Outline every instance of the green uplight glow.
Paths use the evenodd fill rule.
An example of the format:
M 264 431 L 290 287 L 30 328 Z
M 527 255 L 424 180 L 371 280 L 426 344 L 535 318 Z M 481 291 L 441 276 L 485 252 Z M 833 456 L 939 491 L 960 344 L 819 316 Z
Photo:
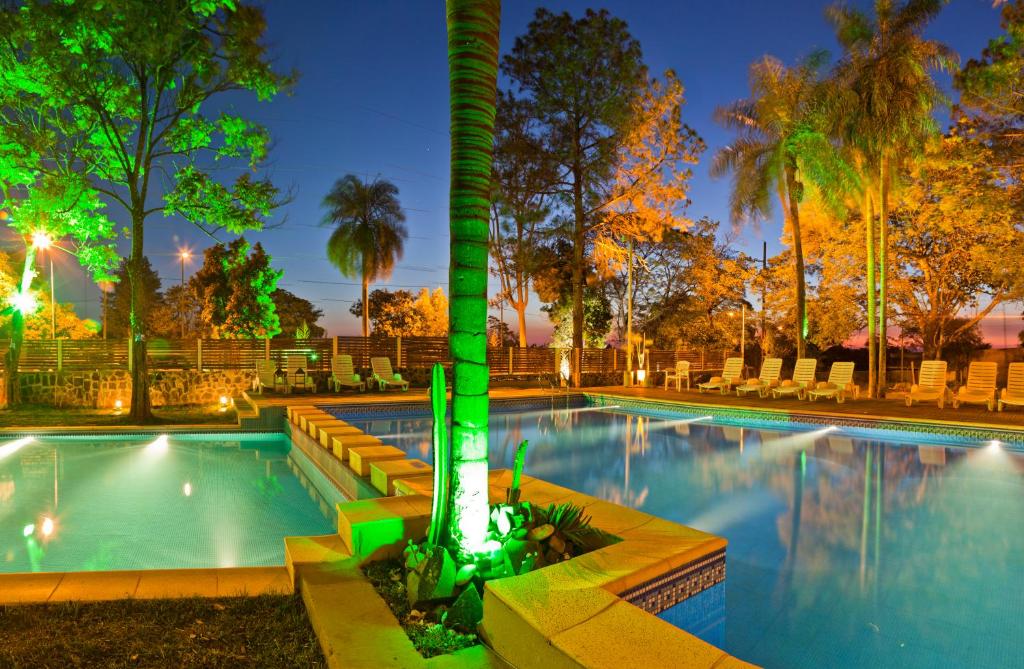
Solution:
M 11 307 L 25 315 L 33 313 L 38 309 L 38 301 L 31 293 L 15 292 L 7 299 Z

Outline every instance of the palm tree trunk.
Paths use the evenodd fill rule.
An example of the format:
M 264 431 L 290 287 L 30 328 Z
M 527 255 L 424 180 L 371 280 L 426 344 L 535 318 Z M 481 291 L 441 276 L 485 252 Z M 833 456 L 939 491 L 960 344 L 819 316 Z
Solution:
M 887 156 L 882 156 L 880 164 L 879 205 L 880 206 L 878 252 L 879 295 L 878 368 L 878 396 L 883 397 L 887 382 L 887 275 L 888 253 L 887 217 L 888 213 L 888 167 L 889 163 Z
M 806 348 L 806 334 L 807 320 L 805 271 L 800 222 L 799 205 L 796 194 L 798 189 L 794 166 L 790 165 L 785 168 L 787 201 L 782 203 L 783 207 L 788 207 L 788 215 L 793 239 L 794 267 L 795 275 L 796 327 L 797 358 L 805 358 Z
M 875 395 L 876 381 L 876 350 L 877 346 L 876 333 L 876 300 L 874 224 L 870 189 L 865 179 L 864 191 L 863 214 L 865 227 L 866 265 L 867 340 L 869 363 L 869 374 L 867 390 L 867 396 L 872 399 Z
M 452 470 L 450 530 L 455 551 L 463 557 L 484 550 L 489 516 L 488 485 L 488 391 L 489 375 L 486 354 L 489 212 L 501 0 L 447 0 L 446 5 L 450 81 L 451 145 L 450 225 L 451 235 L 450 284 L 450 344 L 453 367 L 452 422 Z
M 365 338 L 369 336 L 369 316 L 368 293 L 369 279 L 365 272 L 362 277 L 362 336 Z

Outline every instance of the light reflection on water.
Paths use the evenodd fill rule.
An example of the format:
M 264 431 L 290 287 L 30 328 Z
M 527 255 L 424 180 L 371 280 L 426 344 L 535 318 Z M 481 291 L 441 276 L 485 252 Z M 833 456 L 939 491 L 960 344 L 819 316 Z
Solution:
M 1024 456 L 1001 448 L 958 448 L 906 442 L 913 435 L 891 433 L 892 442 L 863 439 L 838 431 L 792 432 L 643 416 L 619 411 L 540 411 L 491 417 L 491 467 L 511 467 L 517 443 L 530 439 L 525 473 L 605 499 L 724 536 L 729 540 L 726 585 L 662 616 L 745 660 L 769 667 L 1019 666 L 1024 644 L 1018 628 L 1024 613 L 1020 584 L 1024 568 Z M 362 423 L 371 433 L 390 435 L 389 442 L 430 462 L 430 418 L 406 418 Z

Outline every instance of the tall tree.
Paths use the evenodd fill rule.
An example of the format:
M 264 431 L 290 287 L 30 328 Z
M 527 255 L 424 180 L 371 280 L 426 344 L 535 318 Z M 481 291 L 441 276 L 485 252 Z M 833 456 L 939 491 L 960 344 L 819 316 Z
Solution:
M 491 223 L 491 253 L 501 288 L 498 299 L 509 304 L 516 311 L 518 320 L 518 344 L 522 348 L 527 346 L 526 316 L 532 281 L 537 269 L 537 251 L 542 233 L 541 227 L 549 212 L 549 192 L 555 179 L 555 170 L 543 140 L 536 128 L 537 122 L 530 113 L 530 106 L 508 94 L 499 94 L 495 127 L 495 151 L 493 169 L 494 184 Z
M 408 234 L 404 224 L 405 218 L 398 200 L 398 187 L 380 178 L 365 182 L 350 173 L 337 181 L 324 199 L 322 205 L 327 211 L 322 224 L 336 226 L 327 243 L 327 257 L 345 277 L 360 277 L 362 284 L 362 332 L 364 337 L 369 336 L 369 302 L 368 295 L 370 283 L 387 278 L 402 255 Z
M 450 347 L 453 363 L 451 470 L 450 530 L 452 543 L 461 556 L 485 549 L 489 515 L 488 482 L 488 423 L 487 306 L 489 216 L 492 178 L 491 174 L 499 46 L 500 0 L 446 0 L 451 121 L 450 250 Z
M 282 288 L 277 288 L 271 295 L 280 323 L 282 334 L 289 337 L 294 337 L 297 330 L 304 324 L 308 326 L 310 338 L 322 338 L 325 334 L 325 329 L 316 323 L 323 315 L 323 311 L 311 302 L 292 293 Z
M 606 11 L 587 10 L 582 18 L 574 19 L 568 13 L 554 14 L 544 9 L 538 9 L 525 34 L 517 38 L 511 53 L 502 60 L 502 68 L 541 125 L 546 147 L 557 168 L 554 192 L 565 203 L 564 233 L 572 245 L 572 289 L 573 347 L 583 348 L 584 314 L 584 289 L 590 234 L 601 219 L 597 214 L 609 203 L 602 197 L 614 178 L 619 149 L 632 119 L 634 102 L 644 89 L 647 77 L 639 43 L 632 37 L 624 21 L 613 17 Z
M 108 333 L 111 338 L 126 338 L 131 336 L 133 304 L 136 316 L 142 323 L 143 333 L 147 338 L 159 334 L 155 329 L 153 320 L 149 316 L 164 304 L 160 278 L 152 266 L 148 258 L 144 256 L 136 275 L 135 300 L 132 299 L 133 288 L 129 278 L 129 260 L 123 260 L 114 274 L 114 285 L 107 309 Z
M 261 9 L 233 0 L 168 0 L 156 3 L 145 0 L 115 0 L 99 3 L 27 1 L 20 6 L 17 32 L 6 35 L 2 45 L 21 66 L 18 84 L 23 94 L 57 102 L 65 107 L 64 122 L 47 126 L 60 150 L 54 162 L 75 167 L 114 206 L 120 207 L 130 219 L 128 276 L 132 291 L 132 418 L 142 423 L 151 419 L 144 321 L 135 309 L 135 298 L 141 299 L 145 224 L 154 213 L 177 215 L 211 233 L 224 227 L 233 233 L 260 227 L 276 203 L 277 191 L 269 181 L 253 179 L 247 171 L 228 186 L 212 177 L 206 168 L 210 158 L 237 159 L 255 169 L 266 155 L 269 138 L 265 128 L 237 115 L 221 111 L 215 119 L 207 116 L 211 101 L 238 91 L 252 92 L 261 100 L 269 100 L 292 79 L 273 71 L 262 40 L 266 25 Z M 159 188 L 152 176 L 162 173 L 167 179 Z M 154 202 L 162 190 L 163 202 Z
M 190 278 L 190 289 L 200 305 L 200 320 L 204 329 L 215 337 L 230 338 L 270 338 L 282 332 L 272 296 L 283 272 L 270 267 L 271 259 L 259 243 L 250 246 L 243 236 L 227 244 L 219 244 L 205 249 L 203 266 Z
M 776 196 L 783 212 L 784 223 L 791 235 L 795 298 L 793 333 L 798 357 L 804 357 L 808 327 L 807 321 L 805 260 L 800 219 L 800 206 L 806 178 L 801 167 L 805 158 L 817 162 L 821 159 L 811 153 L 830 153 L 831 147 L 827 135 L 819 125 L 815 107 L 818 96 L 818 68 L 825 55 L 816 54 L 795 67 L 789 69 L 778 59 L 768 56 L 750 66 L 751 97 L 717 109 L 714 117 L 720 124 L 737 132 L 735 141 L 717 152 L 712 167 L 712 174 L 717 177 L 731 172 L 733 180 L 730 208 L 733 221 L 768 219 L 771 215 L 771 200 Z
M 940 12 L 947 0 L 875 0 L 873 16 L 841 3 L 830 6 L 826 14 L 833 24 L 844 55 L 836 70 L 836 101 L 842 140 L 850 152 L 861 178 L 862 214 L 865 225 L 869 362 L 868 397 L 881 395 L 886 382 L 889 253 L 888 226 L 890 194 L 901 163 L 922 152 L 926 140 L 939 132 L 931 112 L 945 100 L 931 73 L 938 69 L 951 69 L 958 58 L 945 44 L 922 37 L 924 29 Z M 878 238 L 876 242 L 873 204 L 879 208 Z

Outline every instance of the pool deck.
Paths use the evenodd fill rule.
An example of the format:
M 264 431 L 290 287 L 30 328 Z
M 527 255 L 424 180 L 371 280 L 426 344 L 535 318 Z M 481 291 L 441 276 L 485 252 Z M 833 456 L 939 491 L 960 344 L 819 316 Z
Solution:
M 220 597 L 251 596 L 267 594 L 290 594 L 294 592 L 293 583 L 285 566 L 167 570 L 136 570 L 53 573 L 0 574 L 0 605 L 53 603 L 74 601 L 89 602 L 125 599 L 158 599 L 192 597 Z

